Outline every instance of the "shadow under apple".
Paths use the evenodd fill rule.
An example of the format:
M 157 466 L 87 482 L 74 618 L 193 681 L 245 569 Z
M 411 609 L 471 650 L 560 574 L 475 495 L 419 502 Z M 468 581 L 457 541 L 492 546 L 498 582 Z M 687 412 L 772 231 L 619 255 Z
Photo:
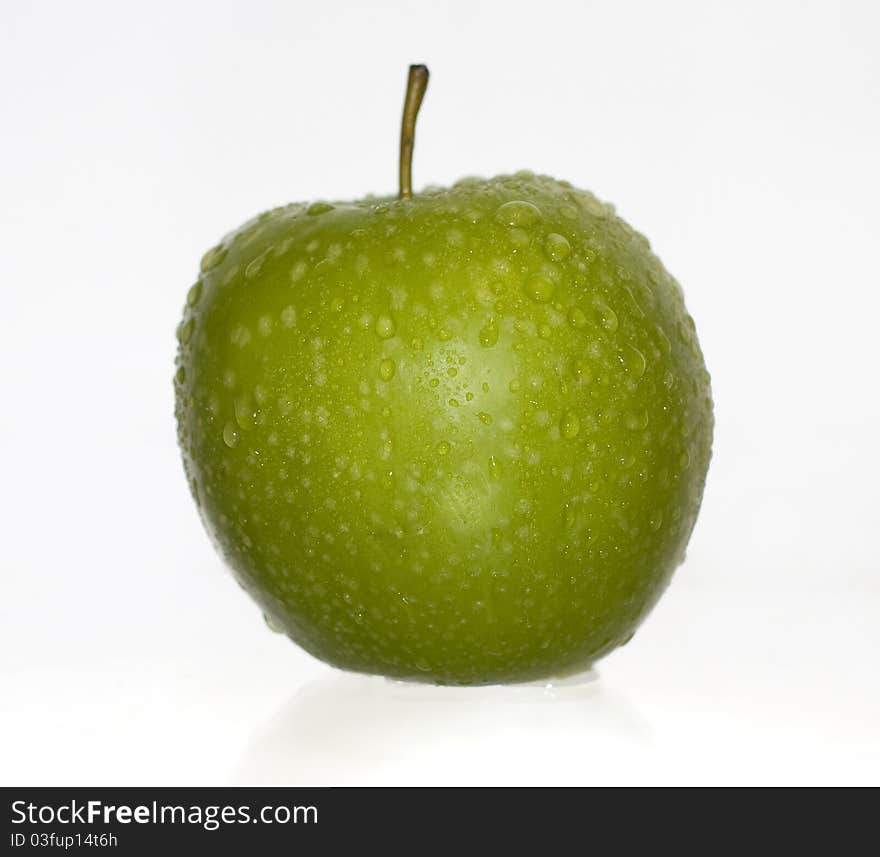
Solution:
M 307 683 L 255 734 L 232 775 L 236 783 L 304 785 L 435 784 L 524 784 L 588 782 L 599 756 L 635 754 L 651 743 L 651 727 L 626 696 L 603 683 L 592 670 L 554 682 L 468 688 L 415 684 L 334 671 L 329 677 Z

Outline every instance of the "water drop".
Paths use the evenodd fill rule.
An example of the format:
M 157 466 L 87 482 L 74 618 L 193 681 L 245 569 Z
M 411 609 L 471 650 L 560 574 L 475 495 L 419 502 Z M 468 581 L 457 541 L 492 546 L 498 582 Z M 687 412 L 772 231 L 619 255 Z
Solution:
M 508 233 L 511 243 L 515 248 L 520 249 L 527 247 L 530 242 L 529 235 L 523 228 L 515 227 L 510 229 Z
M 554 292 L 555 286 L 551 279 L 544 273 L 538 272 L 532 274 L 527 280 L 524 289 L 527 296 L 532 300 L 539 303 L 546 303 L 551 299 Z
M 254 408 L 249 396 L 245 393 L 235 398 L 234 405 L 234 410 L 236 421 L 241 429 L 248 430 L 252 429 L 254 425 Z
M 443 440 L 438 444 L 436 449 L 438 454 L 441 456 L 447 456 L 451 450 L 451 446 L 448 441 Z
M 615 332 L 619 326 L 619 321 L 616 312 L 599 297 L 594 299 L 594 307 L 599 321 L 603 328 L 611 333 Z
M 569 324 L 576 329 L 583 329 L 587 324 L 587 318 L 583 311 L 579 307 L 573 306 L 568 311 L 567 316 Z
M 593 379 L 593 373 L 589 362 L 584 359 L 575 359 L 572 363 L 572 372 L 578 379 L 584 383 L 590 383 Z
M 285 629 L 281 623 L 268 613 L 266 613 L 262 616 L 267 627 L 274 633 L 284 633 Z
M 478 417 L 482 424 L 487 425 L 487 426 L 492 424 L 492 419 L 491 415 L 485 412 L 479 412 Z
M 200 269 L 203 273 L 211 270 L 219 265 L 223 260 L 227 254 L 227 249 L 222 245 L 217 245 L 205 253 L 201 260 Z
M 579 434 L 580 428 L 580 420 L 576 413 L 570 410 L 565 410 L 561 416 L 559 426 L 562 437 L 569 439 L 573 439 Z
M 182 345 L 185 345 L 191 338 L 195 324 L 194 319 L 190 318 L 186 322 L 182 322 L 177 329 L 177 338 Z
M 490 317 L 486 323 L 479 332 L 479 337 L 480 345 L 485 348 L 490 348 L 497 344 L 499 336 L 499 332 L 497 323 L 494 317 Z
M 375 325 L 375 333 L 382 339 L 388 339 L 394 336 L 396 328 L 395 322 L 391 316 L 383 313 L 377 317 Z
M 624 345 L 620 353 L 620 359 L 629 374 L 636 378 L 641 378 L 644 374 L 646 370 L 647 362 L 645 357 L 642 352 L 630 345 Z
M 231 422 L 227 422 L 223 430 L 223 439 L 225 444 L 230 448 L 235 447 L 239 439 L 239 432 L 235 426 Z
M 187 306 L 192 307 L 196 305 L 201 295 L 203 285 L 201 280 L 199 280 L 188 291 L 186 300 Z
M 662 327 L 659 325 L 655 325 L 655 332 L 657 337 L 659 350 L 664 355 L 668 356 L 671 351 L 671 344 L 669 339 Z
M 316 216 L 334 210 L 334 205 L 324 202 L 316 202 L 309 206 L 306 212 L 307 216 Z
M 269 252 L 273 248 L 269 247 L 250 262 L 245 269 L 245 273 L 244 275 L 246 280 L 251 280 L 257 277 Z
M 490 455 L 488 462 L 488 471 L 490 480 L 495 481 L 499 480 L 501 477 L 501 464 L 494 455 Z
M 651 515 L 649 519 L 649 526 L 651 530 L 655 532 L 659 530 L 663 522 L 663 510 L 655 510 Z
M 523 227 L 528 227 L 538 222 L 541 218 L 541 211 L 533 204 L 526 201 L 515 200 L 505 203 L 499 207 L 496 213 L 496 218 L 501 222 L 510 226 Z
M 566 259 L 571 254 L 571 247 L 567 239 L 563 236 L 557 233 L 550 233 L 545 237 L 544 244 L 544 251 L 548 258 L 555 262 Z
M 638 431 L 643 430 L 647 427 L 649 420 L 648 415 L 646 411 L 639 411 L 641 412 L 628 414 L 625 419 L 626 428 L 632 431 Z
M 379 373 L 383 381 L 390 381 L 394 376 L 396 369 L 395 362 L 389 358 L 385 358 L 380 362 Z

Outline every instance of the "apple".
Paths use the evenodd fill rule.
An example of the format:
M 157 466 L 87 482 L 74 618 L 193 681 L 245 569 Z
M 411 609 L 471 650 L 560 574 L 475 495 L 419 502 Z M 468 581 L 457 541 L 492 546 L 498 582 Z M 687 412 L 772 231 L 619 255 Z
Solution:
M 530 680 L 577 671 L 629 640 L 680 564 L 698 513 L 711 452 L 713 417 L 710 380 L 681 290 L 642 237 L 593 195 L 564 182 L 526 172 L 411 193 L 412 134 L 428 71 L 412 67 L 402 133 L 400 191 L 398 197 L 288 205 L 263 213 L 205 253 L 178 329 L 176 412 L 185 471 L 206 527 L 241 584 L 259 604 L 269 623 L 315 656 L 344 669 L 454 685 Z

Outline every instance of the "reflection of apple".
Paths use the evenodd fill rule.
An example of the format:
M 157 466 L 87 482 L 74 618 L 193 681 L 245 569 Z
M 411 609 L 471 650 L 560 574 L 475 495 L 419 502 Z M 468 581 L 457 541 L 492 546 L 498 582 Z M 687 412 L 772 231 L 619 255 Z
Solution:
M 640 236 L 595 197 L 562 182 L 526 173 L 461 183 L 409 197 L 411 132 L 426 75 L 414 67 L 405 116 L 401 197 L 281 207 L 254 219 L 206 254 L 179 329 L 177 412 L 184 463 L 204 520 L 239 579 L 271 621 L 311 653 L 343 668 L 450 683 L 481 683 L 541 677 L 582 667 L 626 641 L 659 596 L 681 559 L 698 511 L 710 455 L 713 420 L 709 378 L 680 289 Z

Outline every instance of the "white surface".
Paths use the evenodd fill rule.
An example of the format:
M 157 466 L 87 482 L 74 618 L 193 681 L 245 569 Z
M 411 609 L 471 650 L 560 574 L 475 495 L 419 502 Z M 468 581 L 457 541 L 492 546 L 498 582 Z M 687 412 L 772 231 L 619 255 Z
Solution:
M 871 2 L 620 3 L 554 2 L 325 3 L 4 3 L 0 15 L 0 234 L 2 238 L 2 577 L 0 581 L 0 779 L 4 784 L 179 783 L 777 783 L 880 782 L 880 501 L 878 357 L 880 194 L 880 6 Z M 224 572 L 198 522 L 176 450 L 171 379 L 177 318 L 201 254 L 222 234 L 264 208 L 296 199 L 346 197 L 393 190 L 404 67 L 426 61 L 434 74 L 418 126 L 416 185 L 529 167 L 591 188 L 642 230 L 683 285 L 713 377 L 717 420 L 714 462 L 688 561 L 635 639 L 579 684 L 469 690 L 409 686 L 333 672 L 266 630 L 258 612 Z

